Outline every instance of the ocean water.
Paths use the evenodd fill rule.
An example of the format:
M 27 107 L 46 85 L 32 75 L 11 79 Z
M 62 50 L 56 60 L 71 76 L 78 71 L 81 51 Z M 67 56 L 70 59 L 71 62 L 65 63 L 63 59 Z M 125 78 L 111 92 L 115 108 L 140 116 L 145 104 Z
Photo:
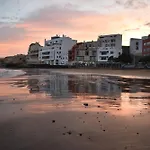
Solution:
M 21 70 L 17 70 L 5 69 L 0 69 L 0 78 L 9 78 L 21 75 L 25 74 L 25 72 Z

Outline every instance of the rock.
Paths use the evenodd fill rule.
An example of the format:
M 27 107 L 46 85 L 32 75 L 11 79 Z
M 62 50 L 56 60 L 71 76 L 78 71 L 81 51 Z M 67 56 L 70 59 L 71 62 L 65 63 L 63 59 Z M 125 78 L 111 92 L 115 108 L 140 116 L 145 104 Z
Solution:
M 105 132 L 107 130 L 102 130 Z
M 96 113 L 99 114 L 99 112 Z
M 66 135 L 64 132 L 63 135 Z
M 80 133 L 79 136 L 82 136 L 84 134 Z
M 86 112 L 85 114 L 87 114 Z
M 66 132 L 70 135 L 73 133 L 70 131 Z
M 53 120 L 52 119 L 52 123 L 55 123 L 57 121 Z
M 63 127 L 66 128 L 66 126 Z
M 84 103 L 83 105 L 87 107 L 88 105 L 89 107 L 88 103 Z
M 100 108 L 99 104 L 97 107 Z
M 138 135 L 139 135 L 138 131 L 137 134 Z
M 23 110 L 21 107 L 20 110 Z

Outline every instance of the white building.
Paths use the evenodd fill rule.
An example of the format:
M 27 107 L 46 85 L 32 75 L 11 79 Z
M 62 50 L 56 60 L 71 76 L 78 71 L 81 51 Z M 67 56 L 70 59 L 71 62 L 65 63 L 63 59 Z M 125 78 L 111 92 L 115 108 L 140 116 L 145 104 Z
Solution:
M 111 58 L 118 58 L 120 54 L 121 56 L 122 52 L 122 35 L 120 34 L 113 34 L 111 35 L 107 35 L 99 36 L 98 40 L 100 43 L 100 45 L 97 50 L 97 61 L 100 62 L 106 62 Z
M 142 54 L 142 39 L 138 39 L 132 38 L 130 40 L 130 54 L 137 56 L 141 56 Z
M 57 35 L 53 37 L 51 37 L 51 40 L 45 40 L 45 45 L 40 52 L 39 58 L 40 60 L 41 61 L 46 64 L 55 65 L 64 65 L 68 64 L 68 51 L 78 42 L 75 40 L 73 40 L 69 37 L 64 36 L 64 35 L 61 37 Z

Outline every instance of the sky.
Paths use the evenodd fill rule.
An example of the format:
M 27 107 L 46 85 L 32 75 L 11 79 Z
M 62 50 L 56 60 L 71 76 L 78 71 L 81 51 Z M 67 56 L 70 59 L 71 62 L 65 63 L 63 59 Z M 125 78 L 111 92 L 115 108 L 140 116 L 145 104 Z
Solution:
M 70 0 L 29 0 L 0 0 L 0 57 L 3 57 L 18 54 L 27 54 L 28 49 L 29 45 L 33 42 L 39 42 L 42 46 L 44 43 L 44 39 L 50 39 L 50 37 L 57 34 L 61 35 L 64 34 L 80 42 L 84 41 L 97 40 L 98 35 L 113 34 L 117 34 L 115 33 L 123 34 L 123 45 L 129 45 L 129 38 L 140 38 L 143 36 L 150 34 L 150 23 L 149 16 L 150 0 Z

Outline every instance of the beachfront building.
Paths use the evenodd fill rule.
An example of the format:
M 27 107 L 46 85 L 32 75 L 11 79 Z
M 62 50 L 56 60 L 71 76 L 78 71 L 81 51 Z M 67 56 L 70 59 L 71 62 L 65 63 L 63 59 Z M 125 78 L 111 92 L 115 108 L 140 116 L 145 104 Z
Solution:
M 68 55 L 68 60 L 70 64 L 72 64 L 76 62 L 76 51 L 78 48 L 82 43 L 77 43 L 71 48 L 73 49 L 69 50 Z
M 98 41 L 100 43 L 97 50 L 97 61 L 100 62 L 106 62 L 110 60 L 110 59 L 117 58 L 122 54 L 122 35 L 120 34 L 113 34 L 111 35 L 105 35 L 99 36 Z
M 142 39 L 131 38 L 130 41 L 130 54 L 136 56 L 142 56 Z
M 40 64 L 39 57 L 39 53 L 42 48 L 42 46 L 37 42 L 35 43 L 30 44 L 27 56 L 27 63 L 30 64 Z
M 150 56 L 150 35 L 147 36 L 143 37 L 142 38 L 142 42 L 143 40 L 142 45 L 142 55 L 145 56 Z
M 71 37 L 66 37 L 64 34 L 62 37 L 57 35 L 50 38 L 52 39 L 49 40 L 45 40 L 45 44 L 41 51 L 40 52 L 39 59 L 42 63 L 52 65 L 67 65 L 68 63 L 68 52 L 77 42 L 77 41 L 70 38 Z
M 79 62 L 84 63 L 82 62 L 90 63 L 94 63 L 96 60 L 97 49 L 98 43 L 97 41 L 88 41 L 90 42 L 85 42 L 78 44 L 78 45 L 75 50 L 75 61 L 77 62 Z

